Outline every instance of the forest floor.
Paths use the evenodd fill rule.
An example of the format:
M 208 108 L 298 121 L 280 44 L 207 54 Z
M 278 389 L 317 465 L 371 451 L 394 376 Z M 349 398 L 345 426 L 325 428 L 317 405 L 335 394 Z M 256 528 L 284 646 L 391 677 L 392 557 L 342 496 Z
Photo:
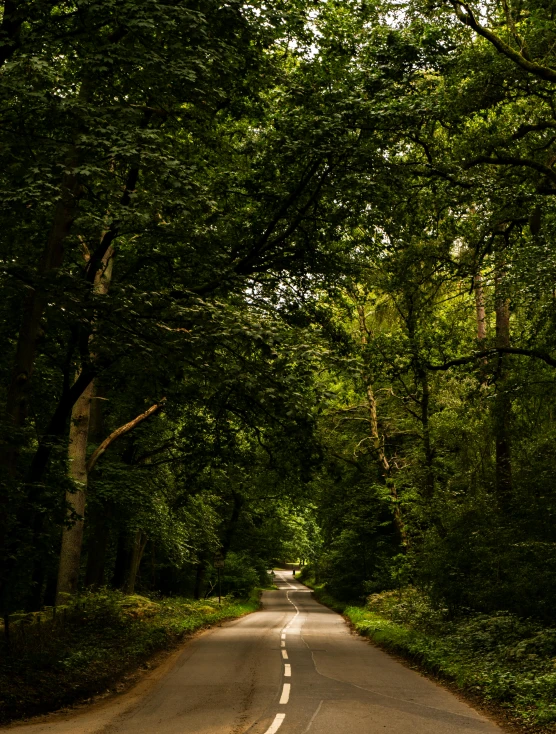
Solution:
M 0 723 L 50 712 L 97 696 L 126 689 L 136 680 L 138 669 L 149 669 L 156 654 L 171 649 L 185 638 L 198 630 L 256 611 L 260 606 L 258 590 L 247 601 L 223 597 L 221 606 L 215 598 L 198 601 L 181 598 L 153 600 L 138 595 L 126 596 L 117 592 L 101 592 L 87 595 L 53 619 L 34 615 L 36 619 L 26 619 L 12 626 L 10 653 L 0 655 Z
M 370 596 L 365 606 L 346 605 L 333 597 L 310 577 L 302 577 L 303 582 L 315 590 L 316 599 L 345 616 L 354 630 L 382 648 L 409 661 L 422 672 L 448 683 L 475 704 L 481 705 L 501 722 L 519 730 L 540 734 L 556 732 L 556 629 L 544 626 L 537 621 L 519 618 L 506 612 L 491 614 L 475 613 L 449 620 L 445 610 L 434 609 L 422 595 L 412 588 Z

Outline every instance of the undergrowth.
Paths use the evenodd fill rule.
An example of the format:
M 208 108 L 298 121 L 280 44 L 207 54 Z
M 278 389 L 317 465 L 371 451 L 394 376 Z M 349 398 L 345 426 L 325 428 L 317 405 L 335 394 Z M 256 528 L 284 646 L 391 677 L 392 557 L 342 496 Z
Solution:
M 223 597 L 221 607 L 215 598 L 197 601 L 182 598 L 150 599 L 138 595 L 126 596 L 118 592 L 104 591 L 80 597 L 67 622 L 59 615 L 57 623 L 51 626 L 43 625 L 42 634 L 33 638 L 33 644 L 29 644 L 29 630 L 26 645 L 15 639 L 10 653 L 3 651 L 0 658 L 0 721 L 4 723 L 15 719 L 52 711 L 118 687 L 126 676 L 148 661 L 153 654 L 171 647 L 196 630 L 254 611 L 259 608 L 259 593 L 254 593 L 247 601 Z
M 310 576 L 301 580 L 313 589 L 321 602 L 345 615 L 359 634 L 367 636 L 380 646 L 416 662 L 425 670 L 454 683 L 462 690 L 505 709 L 515 722 L 537 731 L 556 732 L 556 629 L 503 611 L 493 614 L 469 613 L 450 620 L 445 610 L 433 608 L 424 595 L 412 588 L 372 595 L 364 606 L 346 606 L 328 594 L 324 585 L 318 585 Z

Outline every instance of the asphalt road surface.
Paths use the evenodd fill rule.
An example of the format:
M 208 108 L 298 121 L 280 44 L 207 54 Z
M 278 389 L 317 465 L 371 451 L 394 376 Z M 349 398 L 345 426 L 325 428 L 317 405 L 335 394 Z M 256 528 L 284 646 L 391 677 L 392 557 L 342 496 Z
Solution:
M 170 668 L 144 693 L 140 692 L 126 704 L 116 700 L 78 715 L 73 714 L 15 727 L 20 734 L 224 734 L 349 734 L 495 734 L 500 728 L 446 690 L 404 666 L 351 632 L 341 617 L 315 601 L 307 588 L 292 578 L 291 572 L 276 572 L 277 591 L 265 592 L 263 610 L 213 629 L 187 643 Z

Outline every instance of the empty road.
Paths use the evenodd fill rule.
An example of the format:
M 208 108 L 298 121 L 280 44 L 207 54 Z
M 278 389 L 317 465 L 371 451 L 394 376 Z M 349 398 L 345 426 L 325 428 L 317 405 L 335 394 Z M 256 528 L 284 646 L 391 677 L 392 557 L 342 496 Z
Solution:
M 186 644 L 172 667 L 145 692 L 118 698 L 77 715 L 71 714 L 8 729 L 24 734 L 227 734 L 344 734 L 457 734 L 465 732 L 480 734 L 500 734 L 501 729 L 446 690 L 405 667 L 351 632 L 341 617 L 316 602 L 306 587 L 292 579 L 291 573 L 276 572 L 278 591 L 265 592 L 263 610 L 204 633 Z

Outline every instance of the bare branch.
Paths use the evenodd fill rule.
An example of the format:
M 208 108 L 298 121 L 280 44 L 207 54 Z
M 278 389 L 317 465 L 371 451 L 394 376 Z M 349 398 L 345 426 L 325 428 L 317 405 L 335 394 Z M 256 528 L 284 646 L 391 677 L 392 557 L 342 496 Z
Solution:
M 166 398 L 164 398 L 152 406 L 146 411 L 135 418 L 131 421 L 121 426 L 111 433 L 98 447 L 93 453 L 89 459 L 86 466 L 88 472 L 91 472 L 100 457 L 113 442 L 130 431 L 142 422 L 148 418 L 161 408 L 165 402 Z

